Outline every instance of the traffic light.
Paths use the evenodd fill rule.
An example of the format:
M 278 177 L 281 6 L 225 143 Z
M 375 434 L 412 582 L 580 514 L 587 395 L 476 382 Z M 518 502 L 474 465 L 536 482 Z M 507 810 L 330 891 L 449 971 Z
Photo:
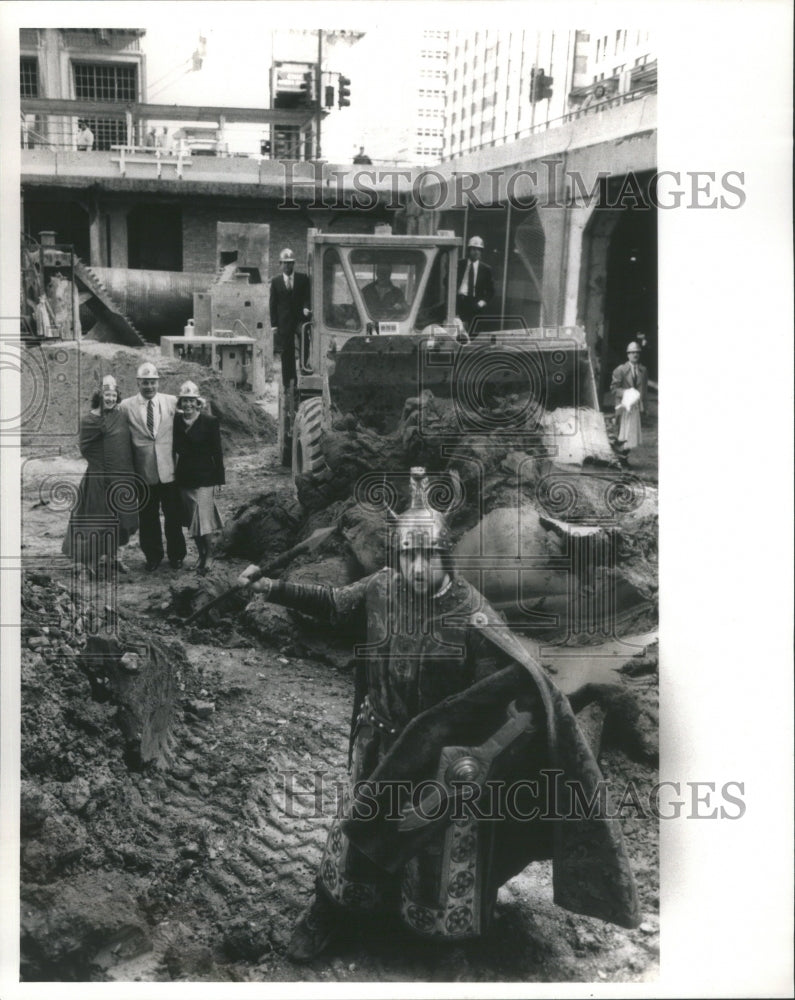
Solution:
M 333 107 L 334 103 L 334 86 L 329 85 L 324 88 L 324 107 L 329 108 Z
M 540 68 L 534 68 L 531 70 L 530 85 L 530 102 L 535 103 L 541 100 L 548 99 L 552 96 L 552 85 L 554 81 L 552 77 L 546 76 L 544 70 Z
M 314 102 L 314 75 L 312 71 L 308 71 L 303 74 L 303 79 L 300 88 L 302 98 L 308 105 Z
M 260 154 L 264 156 L 265 155 L 270 155 L 271 151 L 271 144 L 270 140 L 260 140 Z
M 351 80 L 344 76 L 340 75 L 338 83 L 338 107 L 341 108 L 350 106 L 350 88 Z

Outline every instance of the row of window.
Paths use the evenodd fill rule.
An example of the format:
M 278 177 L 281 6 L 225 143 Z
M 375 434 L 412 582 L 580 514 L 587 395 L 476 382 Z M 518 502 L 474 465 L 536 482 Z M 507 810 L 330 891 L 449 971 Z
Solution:
M 39 94 L 38 61 L 35 57 L 22 57 L 20 60 L 20 93 L 22 98 L 37 98 Z
M 417 136 L 428 137 L 441 137 L 443 134 L 443 129 L 439 128 L 434 129 L 432 128 L 418 128 L 415 133 Z
M 73 62 L 75 99 L 86 100 L 133 102 L 137 100 L 137 66 L 128 64 L 93 63 Z M 22 98 L 36 98 L 40 96 L 38 61 L 36 57 L 22 56 L 20 60 L 20 92 Z
M 443 49 L 438 50 L 424 49 L 420 52 L 421 58 L 428 58 L 447 59 L 447 51 Z
M 617 55 L 620 49 L 625 52 L 627 45 L 627 37 L 628 33 L 627 29 L 620 29 L 615 31 L 615 35 L 612 55 Z M 602 58 L 608 58 L 609 39 L 609 35 L 605 35 L 601 38 L 597 39 L 596 46 L 596 54 L 595 59 L 597 62 Z M 649 31 L 643 32 L 637 29 L 635 44 L 640 45 L 642 40 L 648 41 L 649 37 Z

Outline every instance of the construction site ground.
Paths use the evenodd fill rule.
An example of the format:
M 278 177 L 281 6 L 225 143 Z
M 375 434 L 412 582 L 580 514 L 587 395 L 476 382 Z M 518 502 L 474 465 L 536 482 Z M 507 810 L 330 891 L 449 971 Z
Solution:
M 117 734 L 112 705 L 98 699 L 77 662 L 85 639 L 52 629 L 53 607 L 74 616 L 72 569 L 59 553 L 70 511 L 52 500 L 52 482 L 83 473 L 73 438 L 54 444 L 37 438 L 24 451 L 21 542 L 25 578 L 22 643 L 22 976 L 29 980 L 264 982 L 271 981 L 408 981 L 637 982 L 657 979 L 659 951 L 658 821 L 630 807 L 622 813 L 622 825 L 640 896 L 643 923 L 633 931 L 569 913 L 552 903 L 551 863 L 536 863 L 500 889 L 495 924 L 483 940 L 441 947 L 412 938 L 392 925 L 350 926 L 336 954 L 296 967 L 284 955 L 292 924 L 309 899 L 322 845 L 346 771 L 353 679 L 346 652 L 311 627 L 283 616 L 271 635 L 262 635 L 245 613 L 185 627 L 173 613 L 174 592 L 198 583 L 190 550 L 184 569 L 145 572 L 136 536 L 121 554 L 129 571 L 119 577 L 116 600 L 122 634 L 149 637 L 179 662 L 179 689 L 167 750 L 158 764 L 132 765 Z M 268 489 L 290 489 L 289 472 L 278 464 L 272 418 L 275 392 L 272 386 L 259 434 L 231 434 L 226 442 L 227 483 L 218 499 L 224 518 Z M 657 674 L 653 634 L 601 649 L 617 677 L 656 720 Z M 642 799 L 658 778 L 654 761 L 630 754 L 620 744 L 605 747 L 599 759 L 606 777 L 617 787 L 632 782 Z M 632 470 L 656 484 L 656 404 Z M 221 558 L 211 573 L 219 585 L 233 581 L 247 560 Z M 620 672 L 615 666 L 635 660 L 639 669 Z M 315 794 L 322 773 L 325 795 Z

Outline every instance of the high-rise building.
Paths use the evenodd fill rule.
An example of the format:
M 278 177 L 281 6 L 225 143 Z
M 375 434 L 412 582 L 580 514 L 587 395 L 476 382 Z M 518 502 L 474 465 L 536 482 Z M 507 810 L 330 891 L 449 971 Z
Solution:
M 420 34 L 414 98 L 415 113 L 412 138 L 414 145 L 409 151 L 410 158 L 421 164 L 437 162 L 442 158 L 444 147 L 444 130 L 447 83 L 448 31 L 424 29 Z
M 516 28 L 480 31 L 460 30 L 449 32 L 444 158 L 512 141 L 570 120 L 574 116 L 609 105 L 611 101 L 631 99 L 635 94 L 656 86 L 656 62 L 649 31 L 614 27 L 595 30 L 574 29 L 550 30 Z

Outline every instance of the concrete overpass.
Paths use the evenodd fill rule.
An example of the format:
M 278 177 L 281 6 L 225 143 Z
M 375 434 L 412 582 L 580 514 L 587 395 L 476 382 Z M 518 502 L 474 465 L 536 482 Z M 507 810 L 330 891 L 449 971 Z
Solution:
M 463 236 L 482 235 L 498 287 L 495 322 L 522 319 L 529 325 L 583 325 L 596 360 L 605 370 L 623 355 L 624 343 L 642 330 L 653 349 L 656 343 L 656 211 L 633 196 L 635 189 L 647 194 L 656 169 L 657 94 L 646 92 L 629 102 L 606 102 L 553 128 L 451 160 L 430 169 L 271 160 L 259 157 L 171 155 L 129 146 L 91 152 L 22 148 L 22 186 L 25 229 L 33 236 L 41 229 L 56 229 L 59 240 L 71 242 L 92 265 L 206 272 L 215 269 L 217 222 L 263 222 L 271 225 L 271 273 L 275 273 L 279 249 L 291 245 L 302 268 L 307 228 L 371 233 L 376 223 L 391 222 L 397 232 L 431 232 L 443 227 Z

